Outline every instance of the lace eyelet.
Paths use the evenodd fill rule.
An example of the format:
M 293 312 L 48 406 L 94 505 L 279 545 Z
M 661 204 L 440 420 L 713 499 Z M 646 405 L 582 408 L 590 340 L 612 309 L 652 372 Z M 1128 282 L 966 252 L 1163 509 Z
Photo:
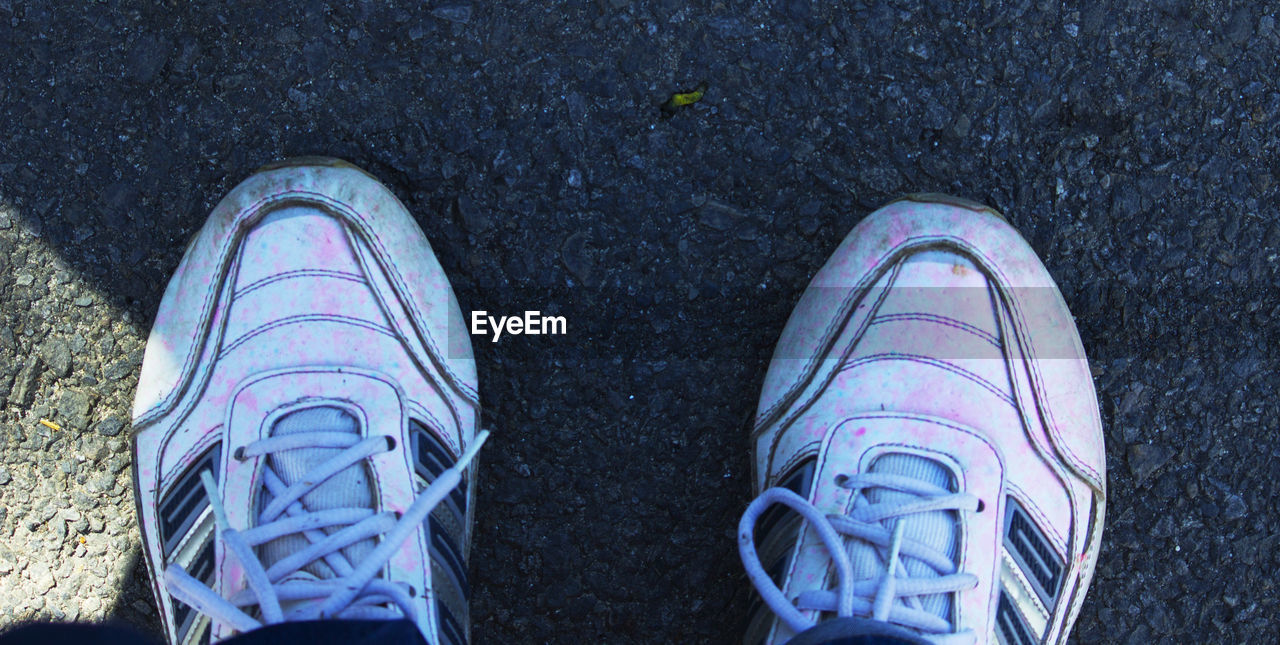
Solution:
M 975 513 L 982 513 L 985 508 L 985 502 L 979 498 Z
M 848 488 L 847 484 L 850 479 L 848 475 L 842 474 L 837 474 L 834 479 L 834 483 L 838 486 L 842 488 Z
M 242 462 L 246 460 L 245 453 L 244 455 L 245 449 L 243 446 L 235 448 L 232 454 L 233 459 Z
M 388 435 L 384 436 L 387 443 L 387 451 L 393 451 L 397 448 L 398 443 L 395 437 Z
M 411 584 L 408 588 L 408 594 L 410 598 L 414 598 L 418 597 L 418 592 L 416 587 Z

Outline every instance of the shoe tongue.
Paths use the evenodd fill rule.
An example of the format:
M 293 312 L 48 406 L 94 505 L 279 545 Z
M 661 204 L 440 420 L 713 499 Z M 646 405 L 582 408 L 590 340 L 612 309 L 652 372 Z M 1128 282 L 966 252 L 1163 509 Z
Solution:
M 954 561 L 956 551 L 958 515 L 955 511 L 934 511 L 922 513 L 915 513 L 883 522 L 884 527 L 892 529 L 895 520 L 903 525 L 903 537 L 921 542 L 939 551 Z M 936 461 L 915 455 L 903 454 L 889 454 L 878 458 L 871 466 L 870 472 L 904 476 L 933 484 L 949 491 L 954 491 L 955 484 L 949 471 Z M 854 564 L 856 579 L 878 578 L 884 574 L 884 563 L 875 554 L 875 548 L 859 540 L 850 541 L 849 553 Z M 938 594 L 930 596 L 920 596 L 921 609 L 950 621 L 951 594 Z M 918 495 L 877 488 L 867 491 L 867 497 L 871 503 L 905 503 L 919 500 Z M 928 565 L 914 558 L 902 556 L 898 560 L 905 574 L 899 571 L 900 576 L 933 578 L 938 576 Z
M 303 496 L 300 501 L 307 511 L 316 511 L 338 508 L 371 508 L 373 501 L 369 472 L 363 463 L 358 463 L 339 472 Z M 359 425 L 354 417 L 340 408 L 329 406 L 320 406 L 292 412 L 280 418 L 272 427 L 271 436 L 277 436 L 315 432 L 326 432 L 360 434 Z M 315 468 L 344 451 L 338 448 L 306 448 L 272 453 L 268 458 L 268 465 L 287 486 L 300 480 Z M 260 546 L 260 556 L 265 567 L 269 567 L 278 560 L 309 545 L 310 541 L 303 535 L 295 534 L 282 537 Z M 340 550 L 349 562 L 356 563 L 376 546 L 375 540 L 369 539 Z M 302 570 L 319 578 L 333 578 L 337 574 L 321 559 L 308 565 Z M 264 494 L 262 508 L 270 501 L 270 494 Z M 330 534 L 344 527 L 321 530 Z

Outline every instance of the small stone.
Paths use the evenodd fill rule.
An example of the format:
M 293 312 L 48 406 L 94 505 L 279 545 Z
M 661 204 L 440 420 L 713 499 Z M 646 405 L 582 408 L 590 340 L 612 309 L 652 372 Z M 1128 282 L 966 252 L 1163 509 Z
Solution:
M 95 508 L 98 504 L 98 500 L 81 491 L 74 491 L 71 496 L 72 501 L 76 508 L 90 509 Z
M 565 100 L 571 122 L 576 123 L 582 123 L 586 117 L 589 108 L 586 100 L 584 96 L 577 92 L 572 92 L 565 96 Z
M 1228 38 L 1237 45 L 1245 43 L 1253 34 L 1253 25 L 1250 10 L 1246 7 L 1241 7 L 1233 14 L 1226 27 L 1225 33 Z
M 301 38 L 293 27 L 287 26 L 278 31 L 276 34 L 276 41 L 282 44 L 289 45 L 301 42 Z
M 69 344 L 64 340 L 55 338 L 48 341 L 41 347 L 41 356 L 57 378 L 61 378 L 70 374 L 72 363 L 72 354 Z
M 106 366 L 103 371 L 103 376 L 109 381 L 114 382 L 122 380 L 132 372 L 134 367 L 127 359 L 120 359 Z
M 589 284 L 591 277 L 591 267 L 586 254 L 586 237 L 584 233 L 578 232 L 566 239 L 561 248 L 561 259 L 565 266 L 582 284 Z
M 109 473 L 104 473 L 89 480 L 86 485 L 86 490 L 92 493 L 101 493 L 108 494 L 112 492 L 115 487 L 116 479 L 114 475 Z
M 150 34 L 144 34 L 135 40 L 127 55 L 125 74 L 126 79 L 138 83 L 147 83 L 155 79 L 163 68 L 167 61 L 170 48 L 167 44 Z
M 797 219 L 796 226 L 796 230 L 802 235 L 806 237 L 811 237 L 818 231 L 821 225 L 821 221 L 816 217 L 802 217 Z
M 4 469 L 0 469 L 0 486 L 6 485 L 12 481 L 12 478 L 8 471 Z
M 226 92 L 230 92 L 238 90 L 246 86 L 250 78 L 248 74 L 230 74 L 219 77 L 215 82 L 216 86 L 222 91 Z
M 1145 444 L 1139 444 L 1128 447 L 1128 460 L 1130 471 L 1139 486 L 1146 481 L 1152 474 L 1166 463 L 1174 455 L 1174 450 L 1170 447 Z
M 455 213 L 461 221 L 466 230 L 474 234 L 479 234 L 488 229 L 491 223 L 486 213 L 481 209 L 476 208 L 473 201 L 467 195 L 461 195 L 455 200 L 454 207 Z
M 724 39 L 744 38 L 751 35 L 751 29 L 736 17 L 728 16 L 713 18 L 707 21 L 707 25 L 713 33 Z
M 1119 186 L 1112 197 L 1111 212 L 1112 217 L 1121 220 L 1126 220 L 1137 214 L 1141 208 L 1141 198 L 1139 193 L 1131 186 Z
M 117 416 L 111 416 L 99 422 L 95 427 L 96 432 L 101 435 L 111 437 L 116 436 L 120 433 L 124 426 L 124 421 Z
M 745 215 L 737 209 L 729 205 L 714 201 L 708 201 L 700 211 L 700 223 L 714 229 L 724 231 L 733 228 L 745 219 Z
M 471 5 L 464 3 L 452 3 L 439 6 L 431 11 L 432 15 L 438 18 L 452 22 L 462 24 L 468 23 L 471 19 L 472 15 L 472 9 Z
M 65 425 L 77 429 L 84 429 L 88 427 L 90 413 L 94 402 L 93 398 L 86 392 L 77 390 L 67 390 L 62 395 L 57 407 L 59 415 Z
M 49 567 L 41 563 L 33 562 L 27 566 L 27 574 L 32 583 L 32 591 L 38 594 L 42 594 L 54 587 L 55 581 L 52 572 Z
M 812 8 L 809 0 L 789 0 L 786 4 L 786 9 L 788 17 L 798 21 L 803 21 L 808 19 L 811 14 Z
M 1227 496 L 1226 501 L 1226 507 L 1224 512 L 1225 518 L 1229 520 L 1240 519 L 1244 517 L 1248 514 L 1247 504 L 1239 494 L 1232 493 Z
M 569 171 L 567 178 L 567 182 L 570 187 L 577 189 L 582 187 L 583 181 L 581 171 L 575 168 Z
M 109 471 L 113 473 L 118 473 L 127 468 L 131 464 L 128 455 L 115 454 L 113 457 L 106 462 L 106 466 Z
M 16 380 L 8 398 L 8 403 L 24 408 L 30 405 L 33 397 L 36 383 L 42 364 L 38 356 L 33 355 L 28 358 Z
M 17 275 L 15 282 L 18 286 L 30 286 L 34 281 L 34 276 L 28 273 L 22 273 Z
M 83 307 L 87 307 L 93 304 L 93 297 L 89 295 L 84 295 L 79 297 L 78 297 L 73 301 L 76 306 Z
M 289 100 L 296 105 L 303 108 L 307 106 L 310 97 L 304 92 L 297 88 L 290 88 L 286 93 Z

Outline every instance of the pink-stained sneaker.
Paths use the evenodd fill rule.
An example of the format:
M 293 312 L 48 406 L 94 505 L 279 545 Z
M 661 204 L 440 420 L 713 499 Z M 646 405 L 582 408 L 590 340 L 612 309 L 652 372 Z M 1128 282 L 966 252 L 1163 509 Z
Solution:
M 391 192 L 364 172 L 336 159 L 305 158 L 266 167 L 239 185 L 221 201 L 190 245 L 166 291 L 148 342 L 133 411 L 135 482 L 145 554 L 166 635 L 171 643 L 213 642 L 267 623 L 321 618 L 409 618 L 431 643 L 465 643 L 469 632 L 467 562 L 474 493 L 472 460 L 481 443 L 477 379 L 468 336 L 450 285 L 421 230 Z
M 784 330 L 767 375 L 753 433 L 755 487 L 761 493 L 743 516 L 738 536 L 743 561 L 762 598 L 752 610 L 746 642 L 782 642 L 818 622 L 835 617 L 870 619 L 898 627 L 897 632 L 932 642 L 1064 643 L 1085 595 L 1099 550 L 1105 502 L 1105 463 L 1100 418 L 1090 373 L 1072 317 L 1049 274 L 1020 235 L 993 210 L 959 199 L 924 194 L 896 202 L 869 215 L 847 237 L 809 285 Z

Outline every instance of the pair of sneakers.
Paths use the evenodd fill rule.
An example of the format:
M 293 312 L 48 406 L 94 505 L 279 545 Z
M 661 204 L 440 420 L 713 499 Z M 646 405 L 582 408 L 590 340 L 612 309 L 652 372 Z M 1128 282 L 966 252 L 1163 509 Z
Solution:
M 133 413 L 135 480 L 144 551 L 166 636 L 173 643 L 213 642 L 272 623 L 327 619 L 409 619 L 430 644 L 468 642 L 468 557 L 475 497 L 475 456 L 488 434 L 480 429 L 476 370 L 464 321 L 449 284 L 424 235 L 391 191 L 344 161 L 307 157 L 265 167 L 226 195 L 190 244 L 165 293 L 147 345 Z M 1104 502 L 1102 435 L 1093 386 L 1074 324 L 1053 282 L 1030 248 L 993 210 L 949 198 L 922 195 L 891 204 L 861 222 L 812 281 L 787 324 L 768 372 L 753 433 L 756 498 L 743 517 L 738 538 L 747 574 L 760 592 L 748 625 L 748 642 L 783 642 L 819 623 L 830 634 L 881 632 L 907 640 L 1027 643 L 1064 641 L 1084 596 L 1098 551 Z

